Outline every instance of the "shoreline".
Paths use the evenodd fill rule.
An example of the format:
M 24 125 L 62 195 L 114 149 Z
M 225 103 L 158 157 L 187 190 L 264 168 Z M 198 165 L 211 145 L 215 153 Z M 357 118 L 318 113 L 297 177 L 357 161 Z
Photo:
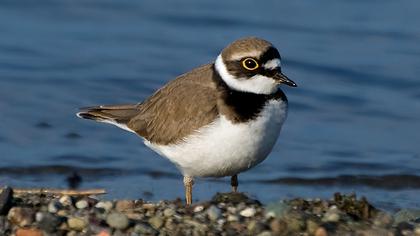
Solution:
M 32 236 L 47 235 L 96 235 L 100 236 L 115 235 L 255 235 L 263 236 L 278 235 L 313 235 L 317 236 L 342 235 L 420 235 L 420 210 L 401 210 L 394 214 L 374 208 L 365 198 L 358 198 L 354 195 L 344 195 L 337 193 L 330 199 L 304 199 L 300 198 L 290 199 L 263 205 L 258 200 L 252 199 L 242 193 L 217 193 L 211 200 L 193 203 L 191 207 L 185 207 L 184 202 L 180 199 L 169 201 L 149 202 L 141 200 L 120 200 L 106 201 L 95 195 L 85 196 L 73 196 L 54 194 L 14 192 L 12 188 L 3 188 L 0 194 L 0 235 Z

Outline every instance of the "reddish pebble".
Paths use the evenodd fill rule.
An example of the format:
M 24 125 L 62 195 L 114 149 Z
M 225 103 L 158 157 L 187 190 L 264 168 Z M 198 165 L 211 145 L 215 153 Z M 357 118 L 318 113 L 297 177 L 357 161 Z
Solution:
M 105 230 L 104 230 L 100 232 L 95 236 L 110 236 L 109 232 Z
M 319 227 L 315 232 L 315 236 L 328 236 L 328 234 L 325 228 L 323 227 Z
M 37 229 L 18 229 L 16 232 L 16 236 L 43 236 L 43 235 L 42 231 L 41 231 Z

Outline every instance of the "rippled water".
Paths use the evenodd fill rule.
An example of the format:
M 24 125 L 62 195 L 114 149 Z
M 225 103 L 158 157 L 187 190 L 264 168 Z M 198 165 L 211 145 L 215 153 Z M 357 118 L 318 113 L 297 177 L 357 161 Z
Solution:
M 420 133 L 420 28 L 419 1 L 399 1 L 292 1 L 286 2 L 273 0 L 261 2 L 247 0 L 239 2 L 197 1 L 188 0 L 180 1 L 42 0 L 2 0 L 0 4 L 0 185 L 66 187 L 66 178 L 75 172 L 82 176 L 82 187 L 105 187 L 110 192 L 109 197 L 144 198 L 152 200 L 184 196 L 181 176 L 172 164 L 146 148 L 136 136 L 113 127 L 77 119 L 74 115 L 78 107 L 91 105 L 133 102 L 141 101 L 170 79 L 195 67 L 213 60 L 224 46 L 239 37 L 254 35 L 268 39 L 279 48 L 283 59 L 283 72 L 300 85 L 296 89 L 284 88 L 290 102 L 289 116 L 278 142 L 269 158 L 257 167 L 240 175 L 240 190 L 247 192 L 265 202 L 287 197 L 330 197 L 335 191 L 352 192 L 367 196 L 378 206 L 390 209 L 402 207 L 419 207 Z M 229 181 L 225 179 L 197 180 L 194 191 L 196 200 L 208 199 L 214 192 L 230 190 Z

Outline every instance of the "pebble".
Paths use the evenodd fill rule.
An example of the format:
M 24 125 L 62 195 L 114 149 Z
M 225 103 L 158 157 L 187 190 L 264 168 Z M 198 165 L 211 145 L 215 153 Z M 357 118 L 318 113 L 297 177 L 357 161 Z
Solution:
M 255 215 L 256 211 L 254 208 L 250 207 L 248 207 L 241 211 L 240 212 L 239 214 L 244 217 L 253 217 Z
M 194 212 L 196 213 L 200 212 L 204 210 L 204 206 L 200 205 L 199 205 L 195 207 L 194 208 Z
M 420 225 L 417 225 L 414 230 L 414 232 L 415 236 L 420 236 Z
M 184 219 L 184 223 L 192 226 L 197 230 L 201 232 L 205 232 L 208 228 L 207 225 L 203 224 L 193 220 L 186 219 L 185 221 Z
M 56 231 L 59 226 L 62 222 L 62 219 L 53 214 L 49 213 L 36 212 L 36 221 L 38 222 L 38 226 L 44 231 L 48 233 L 52 233 Z
M 158 231 L 157 231 L 153 228 L 147 224 L 143 223 L 137 223 L 134 228 L 134 232 L 141 235 L 157 235 L 158 233 Z
M 314 235 L 316 231 L 319 227 L 319 224 L 313 220 L 309 219 L 306 221 L 306 225 L 307 231 L 310 235 Z
M 170 208 L 166 208 L 163 212 L 163 215 L 166 217 L 170 217 L 174 215 L 176 213 L 174 209 Z
M 76 230 L 77 231 L 81 231 L 86 227 L 87 223 L 84 219 L 77 217 L 71 217 L 67 219 L 67 223 L 70 229 Z
M 77 201 L 75 205 L 77 209 L 84 209 L 88 207 L 88 202 L 85 200 L 81 200 Z
M 128 227 L 129 223 L 129 220 L 127 216 L 121 213 L 115 212 L 113 213 L 111 213 L 107 216 L 106 221 L 109 226 L 116 229 L 120 229 L 122 230 Z
M 275 235 L 281 234 L 287 231 L 288 227 L 286 222 L 282 220 L 278 219 L 275 219 L 270 222 L 270 229 L 274 232 L 272 233 L 277 234 Z
M 115 205 L 115 209 L 120 212 L 130 211 L 134 209 L 135 207 L 135 202 L 131 200 L 118 200 Z
M 331 206 L 325 214 L 322 220 L 325 222 L 338 222 L 340 219 L 340 211 L 338 210 L 336 206 Z
M 37 229 L 18 229 L 15 234 L 17 236 L 43 236 L 43 235 L 42 231 L 41 231 Z
M 95 206 L 96 208 L 100 208 L 105 210 L 105 212 L 109 212 L 113 207 L 113 203 L 110 201 L 99 201 Z
M 213 205 L 211 205 L 206 211 L 207 217 L 212 221 L 216 221 L 221 215 L 221 210 L 217 207 Z
M 328 236 L 327 230 L 323 227 L 319 227 L 315 232 L 314 236 Z
M 365 230 L 361 230 L 357 232 L 357 235 L 360 236 L 394 236 L 394 234 L 386 229 L 367 229 Z
M 151 217 L 148 222 L 149 222 L 149 223 L 154 229 L 158 229 L 161 228 L 161 227 L 163 224 L 164 223 L 162 218 L 158 216 L 153 216 L 155 217 Z
M 374 217 L 373 223 L 375 226 L 380 227 L 385 227 L 385 228 L 392 225 L 394 220 L 392 216 L 388 213 L 384 212 L 379 212 L 375 218 Z
M 34 209 L 28 208 L 18 207 L 14 207 L 13 208 L 12 207 L 8 213 L 7 218 L 7 219 L 13 223 L 21 227 L 29 226 L 30 225 L 34 222 L 35 214 L 33 210 Z
M 303 230 L 304 226 L 305 222 L 302 220 L 300 215 L 296 214 L 291 214 L 287 216 L 286 216 L 283 218 L 286 222 L 289 230 L 293 231 L 297 231 L 298 233 L 302 228 Z
M 73 202 L 72 198 L 70 196 L 66 195 L 62 196 L 59 200 L 59 201 L 62 205 L 67 207 L 72 206 Z
M 232 222 L 237 221 L 239 220 L 238 216 L 234 215 L 228 215 L 227 220 L 228 222 Z
M 62 205 L 59 201 L 53 200 L 48 204 L 48 212 L 53 213 L 57 213 L 61 208 L 62 210 Z
M 272 233 L 269 231 L 264 231 L 260 233 L 256 236 L 272 236 Z

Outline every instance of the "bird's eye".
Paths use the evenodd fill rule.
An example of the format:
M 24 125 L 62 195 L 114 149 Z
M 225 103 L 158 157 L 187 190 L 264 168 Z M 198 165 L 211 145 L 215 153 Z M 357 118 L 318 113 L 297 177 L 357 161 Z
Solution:
M 247 58 L 242 61 L 242 66 L 246 69 L 251 71 L 257 69 L 259 66 L 258 62 L 255 59 L 251 58 Z

